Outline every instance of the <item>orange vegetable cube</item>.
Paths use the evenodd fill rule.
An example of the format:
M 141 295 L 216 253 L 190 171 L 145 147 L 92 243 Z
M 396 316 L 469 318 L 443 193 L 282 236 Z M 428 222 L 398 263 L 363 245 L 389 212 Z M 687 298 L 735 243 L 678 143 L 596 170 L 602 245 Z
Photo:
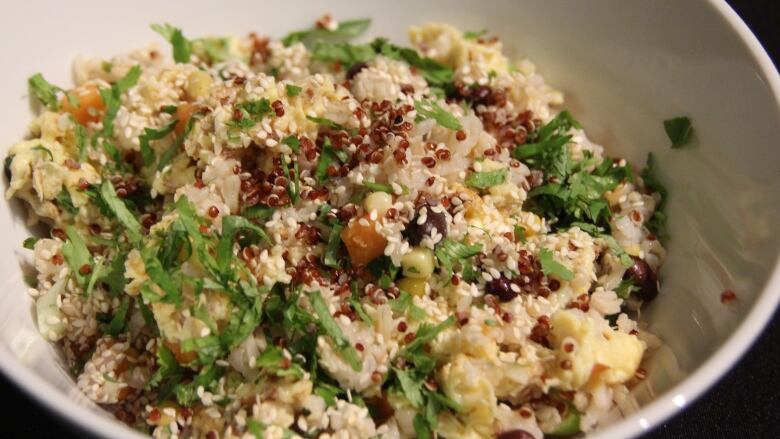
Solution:
M 65 112 L 70 113 L 78 123 L 85 125 L 91 122 L 98 122 L 102 117 L 105 109 L 105 105 L 100 95 L 98 88 L 95 84 L 86 84 L 67 93 L 78 101 L 78 107 L 73 106 L 67 96 L 62 98 L 61 105 L 61 109 Z
M 187 364 L 193 361 L 197 358 L 197 351 L 183 351 L 179 343 L 177 342 L 167 340 L 163 340 L 164 345 L 173 353 L 176 359 L 179 364 Z
M 367 264 L 374 259 L 382 255 L 387 244 L 387 239 L 375 230 L 375 221 L 372 221 L 367 215 L 360 219 L 353 221 L 342 231 L 341 236 L 342 241 L 345 245 L 353 265 L 357 266 Z
M 197 104 L 189 103 L 181 103 L 177 108 L 175 113 L 175 117 L 177 121 L 174 132 L 177 136 L 181 136 L 185 130 L 187 124 L 192 115 L 197 112 L 198 108 Z

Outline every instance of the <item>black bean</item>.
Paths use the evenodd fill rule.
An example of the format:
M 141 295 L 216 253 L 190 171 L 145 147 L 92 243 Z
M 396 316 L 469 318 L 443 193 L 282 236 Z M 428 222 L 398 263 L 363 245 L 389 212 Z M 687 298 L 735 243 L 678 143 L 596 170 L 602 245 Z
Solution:
M 496 295 L 501 302 L 509 302 L 519 294 L 511 289 L 511 282 L 505 276 L 501 276 L 486 283 L 486 293 Z
M 647 302 L 651 301 L 657 297 L 658 293 L 658 280 L 656 274 L 645 261 L 634 257 L 634 265 L 627 269 L 623 278 L 632 280 L 635 286 L 640 288 L 633 293 L 638 299 Z
M 534 439 L 534 436 L 526 431 L 521 429 L 512 430 L 506 431 L 498 435 L 496 439 Z
M 361 71 L 365 68 L 368 67 L 367 63 L 363 62 L 358 62 L 356 63 L 355 63 L 347 70 L 346 75 L 346 79 L 351 80 Z
M 430 236 L 434 228 L 436 229 L 439 234 L 446 236 L 448 230 L 445 213 L 433 212 L 428 206 L 426 215 L 426 219 L 422 224 L 418 224 L 419 214 L 415 216 L 405 229 L 405 234 L 408 240 L 411 245 L 419 245 L 422 240 L 427 236 Z
M 472 97 L 476 104 L 482 104 L 489 105 L 489 98 L 491 97 L 492 91 L 490 87 L 486 86 L 478 86 L 473 89 L 472 93 Z
M 4 173 L 6 178 L 9 182 L 12 178 L 11 166 L 14 156 L 10 155 L 5 158 L 4 165 Z

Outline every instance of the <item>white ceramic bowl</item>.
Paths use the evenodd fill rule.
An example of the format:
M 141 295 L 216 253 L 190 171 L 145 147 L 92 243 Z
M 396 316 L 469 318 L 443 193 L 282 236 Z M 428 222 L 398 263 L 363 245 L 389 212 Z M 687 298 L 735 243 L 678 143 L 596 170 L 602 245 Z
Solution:
M 168 21 L 182 27 L 188 35 L 244 33 L 254 30 L 279 37 L 291 29 L 306 27 L 324 11 L 343 18 L 373 17 L 372 35 L 386 35 L 403 42 L 407 25 L 436 20 L 475 30 L 485 28 L 502 37 L 511 55 L 529 55 L 550 82 L 566 92 L 567 104 L 595 140 L 641 167 L 648 150 L 657 154 L 672 196 L 668 208 L 672 236 L 660 296 L 643 315 L 670 349 L 648 380 L 656 395 L 640 411 L 601 429 L 594 437 L 631 437 L 651 428 L 688 405 L 736 363 L 765 325 L 780 298 L 779 250 L 780 196 L 780 78 L 754 36 L 725 3 L 716 1 L 514 1 L 393 1 L 285 2 L 189 0 L 185 2 L 133 1 L 107 3 L 102 1 L 56 2 L 30 0 L 5 4 L 0 49 L 6 60 L 0 74 L 0 144 L 5 148 L 21 137 L 30 118 L 25 79 L 38 70 L 55 83 L 70 84 L 70 63 L 76 54 L 107 56 L 156 40 L 148 23 Z M 55 412 L 92 433 L 113 438 L 138 436 L 80 397 L 56 350 L 37 334 L 18 261 L 24 256 L 20 243 L 29 233 L 18 205 L 1 204 L 0 215 L 4 246 L 0 251 L 0 310 L 0 369 L 16 383 Z M 699 139 L 691 149 L 670 151 L 661 121 L 678 114 L 691 116 Z M 733 288 L 740 300 L 725 307 L 718 298 L 725 288 Z M 680 373 L 675 373 L 668 360 L 676 358 Z

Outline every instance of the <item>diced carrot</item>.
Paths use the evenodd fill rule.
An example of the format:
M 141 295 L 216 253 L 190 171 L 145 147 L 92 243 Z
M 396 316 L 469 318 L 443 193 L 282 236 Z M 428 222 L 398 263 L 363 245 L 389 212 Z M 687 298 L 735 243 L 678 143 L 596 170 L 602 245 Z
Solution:
M 181 136 L 185 130 L 187 123 L 192 115 L 196 112 L 197 108 L 198 108 L 196 104 L 188 103 L 181 103 L 177 108 L 175 113 L 175 117 L 177 121 L 175 128 L 175 132 L 177 136 Z
M 117 398 L 119 401 L 123 401 L 127 399 L 133 392 L 134 388 L 128 386 L 120 389 Z
M 84 125 L 90 122 L 96 122 L 101 119 L 105 109 L 105 105 L 95 84 L 89 83 L 68 92 L 71 97 L 75 97 L 78 102 L 78 107 L 73 106 L 67 96 L 62 98 L 61 105 L 62 110 L 71 114 L 78 123 Z
M 187 364 L 193 361 L 197 358 L 197 351 L 182 351 L 179 343 L 167 340 L 164 340 L 164 344 L 174 355 L 176 359 L 179 364 Z
M 353 265 L 357 266 L 364 265 L 376 258 L 382 255 L 387 244 L 386 238 L 375 231 L 375 221 L 372 221 L 367 215 L 359 220 L 352 221 L 341 234 L 341 238 L 346 247 Z
M 118 363 L 114 369 L 114 373 L 118 376 L 122 374 L 128 370 L 135 365 L 137 358 L 139 354 L 135 349 L 131 347 L 125 352 L 125 356 L 121 362 Z
M 600 363 L 595 363 L 591 371 L 591 374 L 588 381 L 588 386 L 593 386 L 597 384 L 600 376 L 603 372 L 607 371 L 610 367 Z

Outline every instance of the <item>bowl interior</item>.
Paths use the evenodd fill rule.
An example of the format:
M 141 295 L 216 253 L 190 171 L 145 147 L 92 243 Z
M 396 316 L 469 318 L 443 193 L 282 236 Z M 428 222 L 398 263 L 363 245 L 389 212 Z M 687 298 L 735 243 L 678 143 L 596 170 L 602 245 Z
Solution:
M 772 310 L 758 310 L 747 318 L 756 303 L 772 308 L 777 301 L 779 288 L 770 286 L 780 247 L 780 235 L 773 232 L 780 219 L 780 153 L 776 145 L 780 132 L 776 74 L 734 28 L 744 31 L 726 6 L 703 2 L 549 1 L 483 1 L 371 2 L 266 2 L 236 1 L 217 4 L 200 0 L 185 3 L 142 1 L 111 4 L 95 1 L 72 3 L 29 1 L 6 5 L 0 49 L 8 61 L 0 76 L 0 144 L 4 150 L 24 135 L 30 116 L 25 78 L 39 70 L 54 83 L 70 84 L 71 62 L 76 55 L 109 56 L 159 39 L 148 27 L 151 22 L 170 22 L 183 28 L 187 35 L 262 33 L 280 37 L 289 30 L 306 27 L 324 11 L 338 18 L 372 17 L 374 21 L 367 38 L 382 34 L 404 43 L 406 26 L 431 21 L 449 22 L 465 30 L 485 29 L 501 37 L 511 57 L 529 56 L 551 84 L 566 92 L 566 107 L 581 121 L 593 140 L 604 145 L 609 153 L 627 158 L 637 168 L 643 167 L 647 153 L 653 151 L 671 195 L 667 210 L 672 238 L 668 245 L 669 256 L 662 272 L 663 288 L 660 296 L 643 315 L 668 348 L 656 357 L 641 398 L 668 392 L 705 363 L 743 323 L 740 339 L 721 352 L 720 366 L 710 368 L 710 377 L 697 377 L 675 392 L 677 406 L 682 406 L 721 374 L 725 363 L 736 359 Z M 25 253 L 20 244 L 29 233 L 21 206 L 13 202 L 0 208 L 0 223 L 6 244 L 0 252 L 0 281 L 5 293 L 0 298 L 5 317 L 0 322 L 0 366 L 23 386 L 72 419 L 114 437 L 129 433 L 87 413 L 81 406 L 96 408 L 78 393 L 57 352 L 38 335 L 23 279 Z M 696 142 L 687 149 L 671 150 L 661 122 L 666 118 L 689 115 L 696 130 Z M 655 415 L 643 412 L 617 426 L 607 427 L 600 434 L 635 434 L 672 411 L 657 404 Z M 723 289 L 734 289 L 739 300 L 727 306 L 719 301 Z

